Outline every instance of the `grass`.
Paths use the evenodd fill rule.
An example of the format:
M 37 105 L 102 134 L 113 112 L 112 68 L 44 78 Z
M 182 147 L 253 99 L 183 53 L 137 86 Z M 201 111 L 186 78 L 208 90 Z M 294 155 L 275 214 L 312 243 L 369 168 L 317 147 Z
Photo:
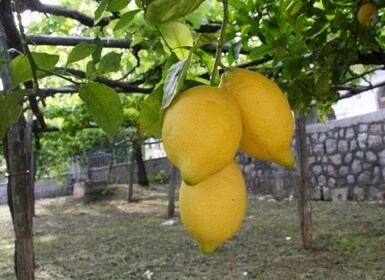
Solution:
M 222 279 L 264 279 L 268 280 L 315 279 L 361 280 L 385 279 L 385 229 L 384 208 L 381 204 L 365 202 L 360 203 L 350 202 L 337 203 L 327 202 L 313 202 L 313 251 L 303 251 L 299 231 L 298 215 L 296 202 L 268 202 L 253 195 L 249 195 L 249 209 L 243 225 L 237 234 L 210 256 L 200 254 L 196 245 L 184 230 L 179 219 L 175 218 L 177 222 L 174 226 L 162 226 L 167 206 L 166 187 L 158 186 L 148 190 L 136 187 L 135 193 L 140 202 L 128 204 L 125 200 L 126 192 L 125 186 L 113 186 L 109 194 L 100 199 L 86 203 L 80 199 L 71 197 L 39 200 L 36 207 L 37 215 L 34 221 L 34 242 L 36 258 L 36 279 L 77 279 L 81 280 L 92 279 Z M 0 206 L 0 280 L 15 279 L 13 272 L 13 230 L 7 206 Z

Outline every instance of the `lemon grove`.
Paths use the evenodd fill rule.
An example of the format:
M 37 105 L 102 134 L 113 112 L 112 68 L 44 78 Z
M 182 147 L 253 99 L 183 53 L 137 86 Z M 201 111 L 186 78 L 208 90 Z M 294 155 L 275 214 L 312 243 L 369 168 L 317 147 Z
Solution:
M 287 167 L 293 167 L 295 162 L 290 147 L 294 129 L 293 116 L 288 102 L 282 91 L 274 82 L 262 75 L 252 71 L 237 68 L 223 75 L 220 87 L 208 86 L 197 86 L 179 94 L 174 100 L 165 113 L 162 130 L 162 137 L 166 153 L 169 159 L 176 167 L 180 169 L 182 181 L 180 192 L 180 209 L 182 221 L 186 229 L 197 241 L 201 252 L 208 254 L 213 252 L 222 243 L 233 236 L 239 228 L 246 210 L 246 187 L 240 169 L 234 161 L 238 148 L 258 159 L 274 162 Z

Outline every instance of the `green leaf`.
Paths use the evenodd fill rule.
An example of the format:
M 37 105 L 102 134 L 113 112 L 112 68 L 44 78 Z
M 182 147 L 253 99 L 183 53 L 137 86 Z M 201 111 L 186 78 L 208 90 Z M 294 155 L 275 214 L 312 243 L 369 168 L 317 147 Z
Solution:
M 250 53 L 250 59 L 258 59 L 264 56 L 269 55 L 272 53 L 274 53 L 275 48 L 271 46 L 263 45 L 261 45 L 261 46 L 253 48 Z
M 189 54 L 189 50 L 185 49 L 193 47 L 193 38 L 190 29 L 185 25 L 181 23 L 177 22 L 171 22 L 163 24 L 159 27 L 163 39 L 166 46 L 176 53 L 176 54 L 180 60 L 185 57 Z
M 327 74 L 321 74 L 316 81 L 315 88 L 315 95 L 320 98 L 326 98 L 330 91 L 330 80 Z
M 97 9 L 95 10 L 94 15 L 94 20 L 96 21 L 100 19 L 107 6 L 108 2 L 108 0 L 102 0 L 99 5 Z
M 107 7 L 107 11 L 113 12 L 117 12 L 126 7 L 127 7 L 130 2 L 130 0 L 109 0 L 108 3 Z
M 25 91 L 12 91 L 11 93 L 5 96 L 4 96 L 0 94 L 0 112 L 2 112 L 0 115 L 0 139 L 2 139 L 5 135 L 9 124 L 14 123 L 18 121 L 22 112 L 22 108 L 19 104 L 24 95 Z
M 162 109 L 167 108 L 175 97 L 180 91 L 183 86 L 183 81 L 187 74 L 187 70 L 190 64 L 192 55 L 190 52 L 190 55 L 184 59 L 172 65 L 169 70 L 166 78 L 164 84 L 163 90 L 164 92 L 162 104 Z
M 40 53 L 32 52 L 32 56 L 36 64 L 39 68 L 47 70 L 54 70 L 56 65 L 59 60 L 59 56 L 45 53 Z M 40 77 L 44 75 L 46 75 L 48 74 L 43 71 L 39 71 L 38 69 L 37 74 Z
M 139 123 L 141 134 L 145 136 L 153 137 L 157 138 L 161 138 L 161 129 L 165 110 L 162 110 L 161 107 L 163 95 L 163 84 L 159 85 L 146 99 L 143 103 L 139 116 Z
M 134 18 L 137 13 L 141 11 L 140 9 L 136 9 L 136 10 L 129 11 L 123 14 L 115 26 L 113 30 L 114 31 L 116 31 L 125 27 L 131 23 L 131 22 Z
M 296 15 L 300 10 L 303 7 L 304 3 L 302 1 L 298 0 L 293 0 L 287 8 L 288 9 L 286 11 L 287 15 L 291 16 L 291 17 Z
M 89 61 L 87 64 L 86 69 L 86 78 L 90 80 L 94 80 L 97 76 L 97 71 L 95 65 L 93 61 Z
M 145 15 L 147 20 L 150 24 L 157 25 L 171 21 L 185 16 L 191 13 L 201 5 L 205 0 L 181 0 L 177 1 L 163 0 L 157 0 L 150 3 L 147 7 Z
M 95 51 L 96 47 L 95 45 L 90 44 L 86 42 L 82 42 L 78 44 L 69 52 L 66 64 L 66 67 L 70 64 L 74 62 L 79 61 L 91 55 Z
M 119 70 L 121 66 L 121 61 L 122 53 L 119 53 L 111 52 L 101 57 L 98 67 L 97 72 L 100 75 L 112 72 L 115 72 Z
M 101 37 L 97 37 L 92 41 L 92 45 L 94 45 L 96 46 L 95 50 L 92 54 L 92 59 L 95 64 L 97 64 L 100 60 L 101 55 L 103 47 L 103 44 L 101 39 L 99 38 Z
M 31 79 L 32 78 L 32 74 L 31 67 L 28 60 L 26 56 L 22 55 L 20 55 L 12 59 L 12 60 L 9 65 L 10 74 L 11 78 L 10 89 L 13 89 L 18 85 L 22 83 Z
M 27 81 L 32 80 L 33 77 L 30 63 L 26 55 L 19 55 L 10 62 L 9 66 L 11 78 L 10 89 L 14 89 L 18 85 Z M 59 59 L 59 55 L 53 55 L 45 53 L 37 53 L 33 52 L 32 55 L 33 59 L 38 67 L 49 71 L 54 69 Z M 37 76 L 41 77 L 48 74 L 44 71 L 37 71 Z
M 120 98 L 116 92 L 111 88 L 103 84 L 95 82 L 89 82 L 88 84 L 84 85 L 79 88 L 79 96 L 85 103 L 90 113 L 97 124 L 108 136 L 112 138 L 116 134 L 122 123 L 123 119 L 123 109 Z

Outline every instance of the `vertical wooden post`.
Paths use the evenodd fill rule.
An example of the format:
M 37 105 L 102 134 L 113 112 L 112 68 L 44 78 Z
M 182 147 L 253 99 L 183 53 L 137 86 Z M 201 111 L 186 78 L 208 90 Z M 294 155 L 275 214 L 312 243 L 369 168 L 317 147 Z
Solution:
M 3 141 L 3 148 L 7 164 L 8 176 L 8 185 L 7 189 L 8 195 L 8 203 L 12 217 L 15 234 L 15 267 L 16 279 L 21 280 L 34 280 L 34 261 L 33 238 L 33 205 L 34 201 L 33 192 L 34 173 L 32 161 L 32 153 L 31 138 L 32 129 L 27 127 L 27 122 L 22 114 L 17 123 L 11 124 Z M 17 36 L 18 32 L 14 24 L 13 19 L 12 5 L 10 1 L 2 0 L 0 4 L 0 50 L 5 50 L 9 48 L 9 42 L 13 43 L 15 48 L 23 49 L 20 46 L 20 38 Z M 4 66 L 0 69 L 0 73 L 5 95 L 10 81 L 10 76 L 8 66 Z M 4 22 L 10 23 L 8 27 L 8 32 L 5 31 Z M 10 28 L 12 32 L 14 42 L 9 38 Z
M 32 205 L 33 201 L 30 193 L 32 189 L 31 173 L 31 151 L 28 146 L 28 138 L 25 119 L 22 115 L 18 123 L 10 125 L 4 141 L 4 148 L 6 151 L 7 166 L 9 175 L 8 178 L 8 201 L 12 215 L 15 234 L 16 238 L 15 243 L 15 269 L 17 280 L 34 280 L 34 262 L 33 239 L 33 228 Z
M 169 186 L 168 193 L 168 203 L 167 216 L 168 218 L 172 218 L 174 216 L 175 212 L 175 195 L 176 187 L 178 183 L 178 169 L 174 166 L 173 165 L 169 181 L 168 188 Z
M 304 249 L 308 250 L 312 249 L 312 215 L 310 195 L 309 187 L 308 166 L 307 146 L 306 139 L 306 115 L 304 111 L 301 111 L 299 116 L 296 120 L 295 138 L 296 142 L 297 154 L 297 166 L 298 200 L 298 205 L 301 228 L 301 232 L 302 236 Z
M 129 175 L 128 194 L 127 200 L 128 202 L 132 202 L 133 200 L 133 192 L 134 176 L 135 160 L 134 156 L 133 145 L 129 157 L 129 162 L 128 166 L 129 170 L 128 171 Z

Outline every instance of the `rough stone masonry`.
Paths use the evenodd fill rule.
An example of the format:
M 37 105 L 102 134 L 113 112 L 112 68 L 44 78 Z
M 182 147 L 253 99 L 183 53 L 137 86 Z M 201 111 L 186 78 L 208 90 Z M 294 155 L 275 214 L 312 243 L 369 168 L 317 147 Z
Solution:
M 326 199 L 330 198 L 335 191 L 344 190 L 348 199 L 359 200 L 373 200 L 378 198 L 379 194 L 385 190 L 385 110 L 380 110 L 373 113 L 345 119 L 330 121 L 325 124 L 316 124 L 307 126 L 307 138 L 309 161 L 309 172 L 313 195 L 315 199 L 320 199 L 320 190 L 322 190 Z M 279 193 L 285 196 L 295 195 L 296 183 L 294 170 L 281 168 L 274 164 L 254 160 L 241 153 L 238 158 L 243 170 L 249 189 L 259 193 Z

